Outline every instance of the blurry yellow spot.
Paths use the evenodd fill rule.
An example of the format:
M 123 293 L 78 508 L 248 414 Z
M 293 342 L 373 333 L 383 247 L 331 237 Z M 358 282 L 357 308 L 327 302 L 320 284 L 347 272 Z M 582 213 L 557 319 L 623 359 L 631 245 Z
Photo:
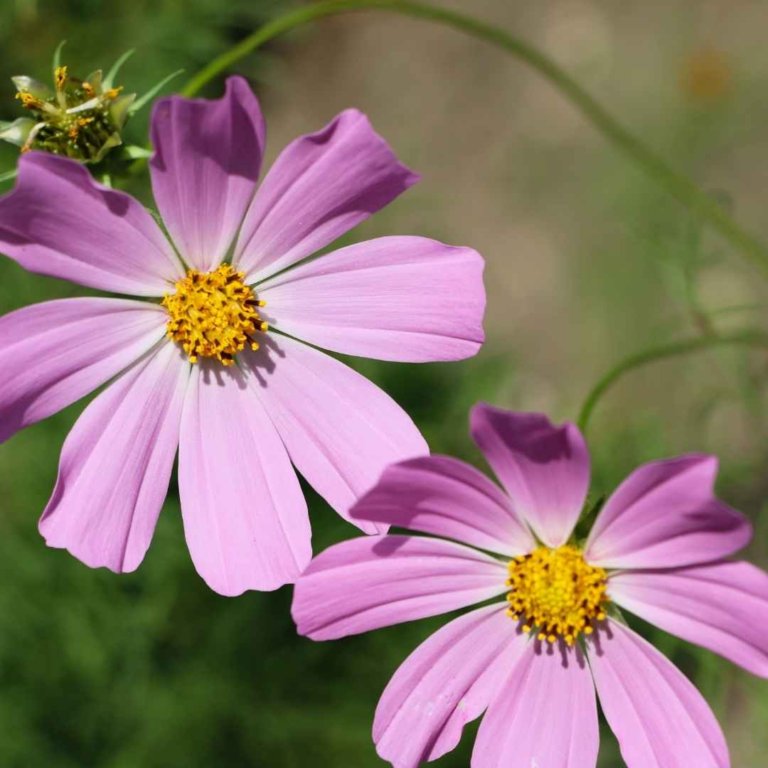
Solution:
M 60 91 L 64 89 L 68 78 L 68 70 L 67 66 L 61 66 L 56 68 L 54 75 L 55 85 L 56 89 Z
M 30 93 L 26 91 L 21 91 L 16 94 L 16 98 L 20 100 L 22 104 L 22 106 L 28 109 L 38 109 L 42 108 L 42 102 Z
M 697 49 L 688 56 L 683 63 L 680 75 L 680 88 L 688 98 L 697 103 L 708 104 L 714 103 L 724 98 L 732 89 L 733 72 L 728 56 L 723 52 L 711 47 Z
M 580 635 L 593 633 L 593 622 L 605 620 L 607 577 L 604 569 L 587 564 L 580 550 L 570 544 L 553 549 L 541 545 L 530 554 L 514 558 L 508 563 L 509 578 L 507 583 L 510 588 L 507 598 L 509 604 L 508 615 L 514 619 L 523 621 L 523 631 L 529 633 L 536 630 L 537 639 L 552 644 L 559 638 L 569 645 L 573 645 Z
M 114 100 L 122 91 L 124 87 L 122 86 L 109 89 L 103 94 L 106 99 Z
M 180 345 L 192 363 L 196 363 L 200 357 L 215 358 L 226 366 L 233 365 L 235 355 L 247 347 L 255 351 L 259 346 L 255 338 L 257 334 L 268 330 L 268 324 L 262 320 L 257 308 L 265 306 L 265 302 L 258 301 L 252 288 L 245 284 L 245 274 L 234 270 L 230 265 L 221 265 L 215 271 L 203 273 L 191 268 L 185 277 L 175 284 L 175 293 L 165 295 L 162 302 L 168 313 L 167 336 Z

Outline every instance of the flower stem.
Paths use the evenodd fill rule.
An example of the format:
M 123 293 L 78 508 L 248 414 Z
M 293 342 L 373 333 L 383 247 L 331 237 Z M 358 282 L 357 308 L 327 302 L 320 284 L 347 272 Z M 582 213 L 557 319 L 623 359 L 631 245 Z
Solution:
M 768 349 L 768 334 L 757 331 L 746 331 L 730 334 L 704 336 L 657 346 L 625 358 L 602 376 L 589 393 L 580 410 L 577 422 L 582 432 L 586 430 L 596 406 L 603 396 L 618 380 L 631 371 L 651 363 L 681 355 L 723 346 L 737 345 L 762 347 Z
M 658 154 L 620 124 L 565 71 L 548 57 L 524 41 L 496 27 L 460 13 L 410 0 L 322 0 L 283 15 L 266 24 L 211 62 L 187 82 L 181 93 L 188 97 L 196 95 L 206 84 L 259 47 L 282 34 L 321 18 L 354 11 L 380 10 L 423 19 L 445 25 L 500 48 L 530 66 L 545 78 L 586 117 L 589 122 L 609 141 L 637 165 L 646 175 L 679 201 L 701 220 L 707 223 L 753 263 L 768 273 L 768 248 L 731 218 L 721 206 L 686 176 L 675 170 Z

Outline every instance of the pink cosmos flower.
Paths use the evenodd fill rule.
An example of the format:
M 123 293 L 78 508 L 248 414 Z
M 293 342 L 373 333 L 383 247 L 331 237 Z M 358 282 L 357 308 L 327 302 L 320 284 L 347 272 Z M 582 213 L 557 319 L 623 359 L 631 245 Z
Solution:
M 17 189 L 0 200 L 0 249 L 28 270 L 109 292 L 146 298 L 87 297 L 44 302 L 0 318 L 0 440 L 56 412 L 113 379 L 84 411 L 64 443 L 56 486 L 39 526 L 49 546 L 65 548 L 88 565 L 129 572 L 139 565 L 149 545 L 179 447 L 178 475 L 185 534 L 197 571 L 215 591 L 232 596 L 249 589 L 272 589 L 295 579 L 312 557 L 307 506 L 291 463 L 342 516 L 390 462 L 427 453 L 427 445 L 410 419 L 386 394 L 351 369 L 315 348 L 387 360 L 415 361 L 454 360 L 474 355 L 483 339 L 482 260 L 476 252 L 417 237 L 386 237 L 342 248 L 311 261 L 306 259 L 395 198 L 417 180 L 357 110 L 344 111 L 322 130 L 291 142 L 256 188 L 265 141 L 264 122 L 255 96 L 242 78 L 230 78 L 223 99 L 211 101 L 170 98 L 157 102 L 152 117 L 151 187 L 166 231 L 131 196 L 96 184 L 83 166 L 64 158 L 34 152 L 21 157 Z M 381 527 L 358 522 L 369 533 Z
M 712 495 L 718 462 L 711 456 L 691 455 L 642 465 L 605 502 L 586 541 L 574 541 L 574 528 L 584 506 L 591 470 L 584 438 L 572 423 L 556 428 L 543 415 L 511 413 L 478 404 L 471 415 L 471 432 L 505 489 L 506 494 L 475 469 L 448 456 L 421 457 L 392 466 L 351 511 L 355 519 L 411 529 L 431 536 L 382 535 L 352 540 L 331 547 L 316 558 L 296 584 L 293 611 L 300 633 L 321 641 L 454 610 L 487 600 L 494 601 L 451 621 L 414 651 L 397 671 L 381 697 L 372 731 L 379 755 L 397 768 L 414 768 L 455 748 L 464 725 L 483 714 L 471 762 L 474 768 L 595 768 L 598 751 L 597 698 L 631 768 L 722 768 L 729 765 L 727 746 L 714 716 L 698 691 L 669 661 L 623 622 L 619 607 L 689 641 L 715 651 L 759 676 L 768 677 L 768 574 L 747 563 L 724 560 L 752 537 L 748 520 Z

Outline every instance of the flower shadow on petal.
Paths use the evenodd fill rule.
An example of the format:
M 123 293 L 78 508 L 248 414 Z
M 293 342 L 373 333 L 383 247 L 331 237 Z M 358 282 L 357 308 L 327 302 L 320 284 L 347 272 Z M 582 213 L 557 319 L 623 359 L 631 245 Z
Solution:
M 255 153 L 245 153 L 234 151 L 230 143 L 222 140 L 220 124 L 221 118 L 215 124 L 207 127 L 200 118 L 197 122 L 200 129 L 188 131 L 185 138 L 189 142 L 188 147 L 201 158 L 208 158 L 223 169 L 227 175 L 240 176 L 252 181 L 258 178 L 261 166 L 261 156 Z M 212 103 L 206 100 L 179 100 L 184 108 L 201 112 L 201 117 L 212 108 L 220 108 L 227 105 L 231 108 L 228 118 L 232 136 L 241 136 L 253 131 L 253 117 L 237 98 L 231 98 L 225 102 L 223 98 Z M 164 102 L 160 102 L 153 118 L 158 124 L 158 130 L 163 122 L 170 120 L 171 104 L 176 98 L 172 97 Z M 166 172 L 168 167 L 158 143 L 151 162 L 158 172 Z
M 565 669 L 569 668 L 572 664 L 576 664 L 580 669 L 584 669 L 587 665 L 586 655 L 581 647 L 577 644 L 570 647 L 560 640 L 552 644 L 536 638 L 531 640 L 534 646 L 533 653 L 538 656 L 556 657 L 560 656 L 560 666 Z M 521 620 L 516 629 L 516 635 L 522 634 L 522 627 L 523 623 Z
M 215 384 L 216 386 L 225 387 L 225 377 L 231 379 L 236 385 L 239 390 L 246 390 L 248 387 L 248 382 L 246 374 L 236 366 L 232 366 L 224 367 L 218 364 L 206 361 L 200 362 L 202 380 L 205 385 Z
M 609 622 L 604 621 L 595 624 L 595 631 L 590 637 L 588 643 L 590 652 L 600 657 L 604 655 L 605 651 L 603 645 L 604 640 L 610 642 L 614 636 Z M 605 637 L 603 641 L 603 634 Z

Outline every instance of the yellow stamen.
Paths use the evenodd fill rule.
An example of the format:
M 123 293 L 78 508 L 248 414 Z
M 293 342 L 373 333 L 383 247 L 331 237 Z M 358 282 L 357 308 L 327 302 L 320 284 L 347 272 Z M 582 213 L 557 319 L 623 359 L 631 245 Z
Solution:
M 57 90 L 61 91 L 65 87 L 68 77 L 68 70 L 67 66 L 61 66 L 56 68 L 54 74 L 55 86 Z
M 537 639 L 552 644 L 559 638 L 571 647 L 582 633 L 586 635 L 593 633 L 593 623 L 605 620 L 604 606 L 607 602 L 607 575 L 604 569 L 587 564 L 580 550 L 570 544 L 553 549 L 541 545 L 530 554 L 514 558 L 508 563 L 510 591 L 507 596 L 509 604 L 508 614 L 515 620 L 523 621 L 522 631 L 530 634 L 535 626 Z
M 122 91 L 125 86 L 121 86 L 109 89 L 103 94 L 106 99 L 114 100 Z
M 254 337 L 260 332 L 265 332 L 269 326 L 260 317 L 258 308 L 265 304 L 257 300 L 254 290 L 245 284 L 245 274 L 234 270 L 230 265 L 221 265 L 215 271 L 203 273 L 191 268 L 185 276 L 175 284 L 175 293 L 166 295 L 161 302 L 168 312 L 167 336 L 180 345 L 192 363 L 196 363 L 200 357 L 215 358 L 225 366 L 232 365 L 237 354 L 247 347 L 255 351 L 259 346 Z
M 22 104 L 22 106 L 28 109 L 40 109 L 42 106 L 42 101 L 27 91 L 21 91 L 16 94 L 16 98 L 20 100 Z

